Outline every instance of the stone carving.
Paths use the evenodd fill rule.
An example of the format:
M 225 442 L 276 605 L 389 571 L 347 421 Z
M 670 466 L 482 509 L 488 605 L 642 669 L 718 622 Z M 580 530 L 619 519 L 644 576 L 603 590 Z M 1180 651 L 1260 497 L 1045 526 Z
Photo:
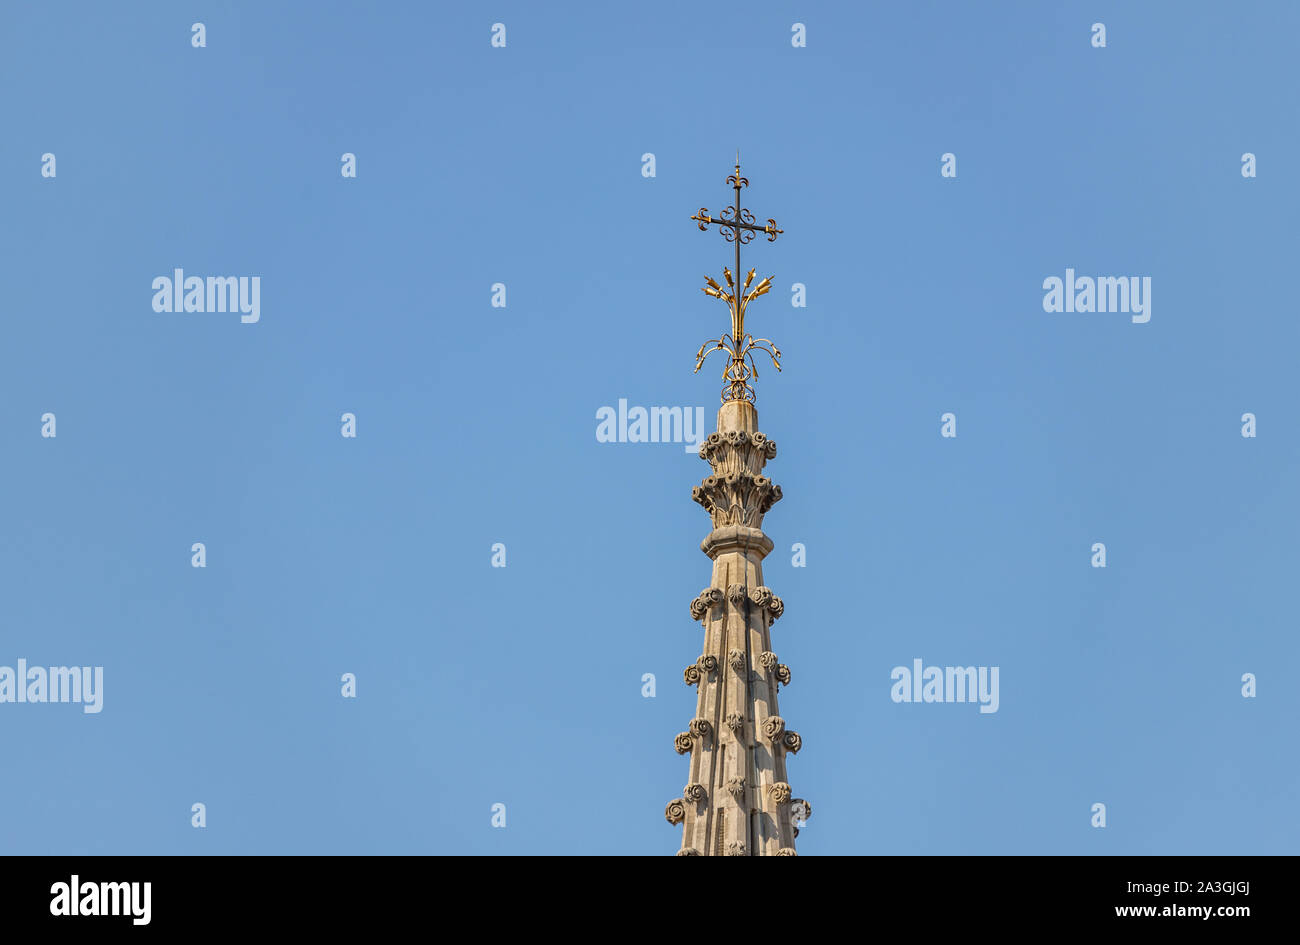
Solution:
M 750 599 L 760 607 L 768 611 L 773 622 L 783 614 L 784 606 L 782 600 L 773 594 L 770 588 L 763 585 L 750 590 Z
M 698 850 L 692 847 L 687 847 L 679 850 L 676 855 L 679 856 L 700 856 L 701 854 Z
M 761 528 L 763 515 L 782 497 L 781 487 L 772 483 L 769 478 L 739 470 L 723 476 L 715 475 L 706 477 L 692 491 L 692 498 L 710 514 L 714 528 L 730 525 L 737 525 Z
M 711 607 L 721 602 L 723 598 L 723 592 L 716 588 L 706 588 L 691 601 L 690 608 L 692 619 L 697 621 L 703 619 Z
M 695 718 L 689 724 L 689 731 L 691 735 L 704 739 L 711 733 L 711 726 L 708 720 L 703 718 Z
M 789 668 L 786 664 L 778 664 L 776 668 L 775 676 L 778 682 L 783 685 L 789 685 L 791 680 L 791 672 Z
M 771 651 L 765 651 L 759 655 L 759 664 L 765 669 L 770 671 L 773 667 L 777 665 L 777 657 L 775 653 Z
M 786 847 L 778 849 L 777 856 L 797 856 L 798 854 L 794 848 Z
M 740 713 L 732 712 L 726 716 L 726 723 L 736 737 L 740 739 L 744 726 L 744 718 Z
M 727 844 L 726 853 L 727 856 L 747 856 L 747 845 L 742 841 L 732 841 Z
M 717 658 L 711 654 L 705 654 L 697 659 L 697 665 L 703 673 L 711 673 L 717 670 Z
M 682 798 L 672 800 L 666 805 L 665 812 L 665 817 L 670 824 L 675 825 L 683 822 L 685 818 L 685 807 Z
M 785 721 L 782 717 L 773 715 L 764 719 L 762 727 L 763 733 L 766 738 L 771 741 L 779 741 L 785 733 Z
M 743 803 L 744 796 L 746 791 L 746 780 L 741 777 L 732 777 L 726 781 L 725 786 L 727 791 L 734 796 L 738 803 Z
M 793 825 L 795 825 L 796 837 L 799 825 L 804 824 L 810 818 L 812 810 L 811 805 L 805 800 L 801 798 L 796 798 L 791 801 L 790 813 Z
M 784 733 L 783 743 L 788 752 L 797 754 L 801 747 L 801 739 L 798 733 L 793 731 L 788 731 Z
M 736 648 L 732 648 L 728 654 L 728 663 L 735 672 L 740 673 L 744 671 L 745 667 L 745 658 L 743 652 Z
M 716 468 L 730 465 L 743 466 L 760 470 L 765 462 L 775 458 L 777 451 L 776 443 L 760 432 L 749 434 L 742 431 L 733 431 L 727 434 L 713 433 L 701 444 L 698 455 Z
M 791 786 L 786 782 L 776 782 L 769 785 L 768 791 L 769 795 L 775 803 L 780 804 L 788 802 L 791 797 Z
M 696 803 L 704 801 L 707 796 L 706 790 L 702 784 L 696 783 L 690 783 L 683 789 L 684 800 L 689 802 Z
M 732 431 L 726 433 L 714 433 L 700 446 L 699 455 L 709 462 L 714 472 L 693 490 L 693 498 L 711 513 L 715 528 L 726 525 L 742 525 L 756 528 L 761 526 L 761 517 L 781 496 L 781 489 L 760 473 L 765 463 L 776 456 L 776 445 L 763 434 Z
M 746 599 L 746 589 L 744 585 L 740 584 L 732 584 L 727 587 L 726 595 L 731 604 L 736 607 L 741 607 Z
M 685 668 L 683 674 L 684 680 L 687 685 L 695 685 L 699 683 L 701 678 L 700 667 L 696 664 L 691 664 Z
M 683 732 L 674 737 L 674 748 L 678 754 L 687 754 L 692 750 L 693 744 L 693 740 L 689 732 Z

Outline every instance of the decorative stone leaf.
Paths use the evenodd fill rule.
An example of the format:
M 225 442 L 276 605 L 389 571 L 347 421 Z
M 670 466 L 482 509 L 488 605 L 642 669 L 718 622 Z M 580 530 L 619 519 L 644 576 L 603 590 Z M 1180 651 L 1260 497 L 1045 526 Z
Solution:
M 779 716 L 768 716 L 763 722 L 762 728 L 764 736 L 771 741 L 776 741 L 780 740 L 785 732 L 785 722 L 783 718 Z

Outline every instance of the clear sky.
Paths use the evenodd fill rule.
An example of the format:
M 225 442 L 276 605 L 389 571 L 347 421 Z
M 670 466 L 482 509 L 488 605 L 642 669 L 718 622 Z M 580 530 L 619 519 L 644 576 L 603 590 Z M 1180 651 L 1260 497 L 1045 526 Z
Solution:
M 749 326 L 782 347 L 785 371 L 758 379 L 759 424 L 781 449 L 767 469 L 785 492 L 764 523 L 776 546 L 764 576 L 786 603 L 773 648 L 794 673 L 780 710 L 804 740 L 789 779 L 814 812 L 798 841 L 801 853 L 1294 853 L 1300 848 L 1296 596 L 1300 465 L 1294 260 L 1297 187 L 1295 4 L 956 3 L 692 3 L 638 4 L 6 4 L 0 34 L 0 256 L 5 294 L 1 357 L 0 664 L 104 666 L 103 708 L 0 703 L 0 851 L 8 853 L 257 853 L 672 854 L 682 838 L 661 813 L 688 778 L 672 741 L 696 711 L 680 673 L 702 646 L 686 605 L 708 582 L 707 517 L 689 495 L 709 467 L 676 444 L 598 443 L 595 414 L 604 405 L 717 407 L 719 362 L 692 376 L 696 347 L 727 328 L 726 310 L 698 289 L 730 259 L 728 245 L 687 218 L 730 203 L 724 179 L 740 147 L 750 210 L 787 231 L 746 256 L 777 288 L 750 308 Z M 892 667 L 924 664 L 1000 667 L 1000 709 L 890 701 Z M 185 274 L 260 277 L 260 317 L 153 311 L 154 278 Z M 1151 316 L 1043 311 L 1044 279 L 1078 275 L 1151 277 Z M 1242 674 L 1257 674 L 1258 697 L 1242 698 Z M 956 414 L 957 438 L 940 437 L 943 413 Z M 942 154 L 955 154 L 957 178 L 940 177 Z M 1258 177 L 1242 177 L 1242 153 L 1256 154 Z M 191 567 L 192 543 L 206 544 L 206 568 Z M 341 697 L 342 674 L 356 674 L 356 699 Z

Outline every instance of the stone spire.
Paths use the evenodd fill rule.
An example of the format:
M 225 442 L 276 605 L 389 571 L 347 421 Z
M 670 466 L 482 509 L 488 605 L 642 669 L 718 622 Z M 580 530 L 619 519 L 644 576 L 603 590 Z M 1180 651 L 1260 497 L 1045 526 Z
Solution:
M 762 530 L 763 516 L 783 494 L 763 473 L 766 462 L 776 456 L 776 444 L 759 431 L 752 387 L 752 348 L 763 347 L 743 331 L 746 303 L 766 291 L 770 278 L 745 295 L 754 273 L 740 290 L 725 271 L 729 294 L 711 280 L 705 292 L 730 304 L 733 332 L 709 344 L 730 354 L 716 430 L 702 445 L 698 454 L 712 469 L 691 495 L 711 516 L 712 528 L 699 547 L 713 562 L 711 583 L 690 604 L 691 617 L 703 625 L 703 642 L 700 657 L 683 671 L 686 684 L 698 687 L 696 715 L 674 741 L 677 753 L 690 756 L 689 777 L 682 796 L 669 802 L 664 813 L 670 823 L 684 825 L 680 855 L 795 855 L 796 823 L 806 819 L 811 807 L 791 794 L 786 759 L 801 749 L 800 735 L 788 727 L 778 708 L 778 688 L 790 683 L 790 669 L 779 661 L 772 644 L 771 629 L 785 607 L 763 580 L 762 561 L 774 545 Z M 703 207 L 696 217 L 702 228 L 718 223 L 728 239 L 736 241 L 736 268 L 739 273 L 739 246 L 758 232 L 776 238 L 775 220 L 760 228 L 739 202 L 740 188 L 748 184 L 737 169 L 728 181 L 736 190 L 736 204 L 714 220 Z M 779 352 L 772 344 L 770 352 L 779 370 Z M 701 348 L 696 371 L 707 353 Z

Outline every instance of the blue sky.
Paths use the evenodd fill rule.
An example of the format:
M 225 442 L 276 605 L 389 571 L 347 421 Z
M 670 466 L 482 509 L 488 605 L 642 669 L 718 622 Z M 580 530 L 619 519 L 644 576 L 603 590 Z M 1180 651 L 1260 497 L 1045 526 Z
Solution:
M 4 502 L 0 507 L 0 665 L 103 665 L 104 709 L 0 703 L 0 851 L 15 853 L 218 853 L 672 854 L 682 835 L 661 813 L 687 779 L 671 741 L 695 712 L 680 672 L 701 650 L 686 604 L 708 582 L 707 517 L 689 496 L 708 466 L 676 445 L 597 443 L 595 412 L 616 403 L 716 407 L 720 365 L 692 375 L 694 350 L 726 327 L 726 311 L 698 289 L 731 258 L 721 236 L 697 232 L 688 215 L 730 202 L 724 179 L 740 147 L 749 209 L 787 231 L 746 256 L 777 288 L 750 309 L 749 326 L 782 347 L 785 371 L 757 381 L 760 426 L 781 448 L 768 470 L 786 496 L 767 516 L 767 582 L 786 602 L 773 647 L 794 672 L 780 709 L 804 740 L 789 780 L 815 810 L 798 843 L 804 854 L 1295 853 L 1299 844 L 1295 608 L 1297 477 L 1294 48 L 1300 10 L 1289 4 L 860 4 L 715 4 L 208 4 L 8 4 L 0 37 L 0 190 L 6 307 L 0 356 Z M 892 703 L 890 670 L 918 657 L 928 664 L 1000 666 L 1000 709 Z M 261 277 L 261 319 L 152 311 L 152 279 L 172 272 Z M 1152 316 L 1044 312 L 1042 282 L 1066 271 L 1152 278 Z M 958 438 L 939 437 L 942 413 L 957 414 Z M 957 179 L 939 177 L 942 153 L 956 154 Z M 357 674 L 357 699 L 340 697 L 342 673 Z M 1241 177 L 1242 152 L 1257 154 L 1258 178 Z M 357 155 L 357 179 L 340 177 L 342 153 Z M 1092 543 L 1107 544 L 1107 568 L 1090 567 Z M 193 542 L 206 543 L 207 568 L 189 566 Z M 1240 436 L 1242 413 L 1258 416 L 1258 437 Z M 343 412 L 357 415 L 357 438 L 339 435 Z M 1090 46 L 1092 23 L 1106 23 L 1107 48 Z M 492 23 L 506 23 L 507 47 L 490 47 Z M 57 414 L 57 438 L 40 437 L 44 412 Z M 807 308 L 790 306 L 792 283 L 807 285 Z M 490 567 L 492 543 L 507 545 L 507 567 Z M 193 803 L 207 805 L 207 828 L 190 827 Z M 491 827 L 492 804 L 507 804 L 507 828 Z M 1245 672 L 1258 675 L 1258 698 L 1241 697 Z M 792 23 L 806 24 L 807 48 L 791 47 Z M 507 284 L 507 308 L 489 305 L 495 282 Z M 194 21 L 206 24 L 207 48 L 189 44 Z M 56 154 L 57 178 L 40 176 L 44 152 Z M 807 567 L 791 567 L 792 543 L 806 545 Z

